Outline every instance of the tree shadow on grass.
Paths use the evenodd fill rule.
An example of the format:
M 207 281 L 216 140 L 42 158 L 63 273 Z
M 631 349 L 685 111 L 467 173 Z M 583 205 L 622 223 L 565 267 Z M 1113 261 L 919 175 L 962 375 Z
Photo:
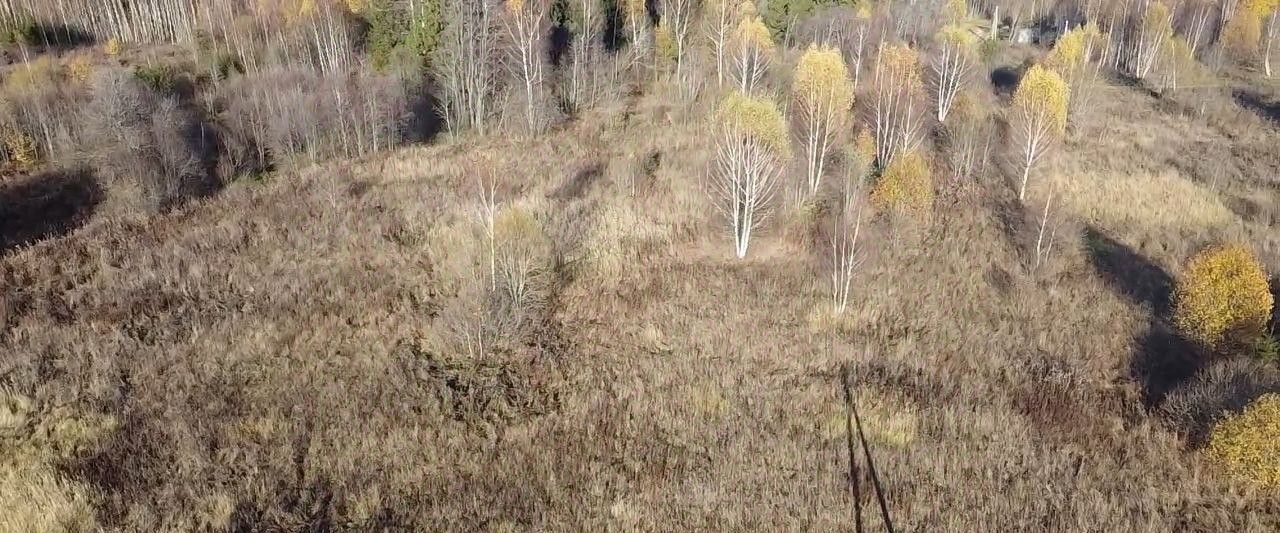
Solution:
M 1238 105 L 1255 113 L 1261 117 L 1275 123 L 1280 124 L 1280 102 L 1269 102 L 1265 101 L 1263 96 L 1243 90 L 1235 90 L 1232 94 Z
M 65 234 L 77 228 L 87 221 L 103 198 L 103 191 L 95 179 L 86 170 L 42 172 L 0 187 L 0 253 L 47 238 Z
M 1091 263 L 1102 278 L 1116 291 L 1138 304 L 1151 307 L 1152 313 L 1150 325 L 1137 341 L 1137 350 L 1130 362 L 1130 376 L 1141 384 L 1144 403 L 1149 408 L 1158 406 L 1169 392 L 1195 375 L 1204 360 L 1194 343 L 1185 338 L 1167 321 L 1171 311 L 1172 277 L 1159 266 L 1127 246 L 1112 239 L 1094 227 L 1087 227 L 1084 236 Z

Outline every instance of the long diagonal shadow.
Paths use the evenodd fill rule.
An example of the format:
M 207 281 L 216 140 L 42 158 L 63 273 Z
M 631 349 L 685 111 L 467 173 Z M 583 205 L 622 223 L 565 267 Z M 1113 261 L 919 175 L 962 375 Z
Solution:
M 851 473 L 851 489 L 855 494 L 855 517 L 857 529 L 861 532 L 861 511 L 858 497 L 860 492 L 860 483 L 857 479 L 857 471 L 853 448 L 853 434 L 855 430 L 863 455 L 881 513 L 882 519 L 888 533 L 894 533 L 894 529 L 884 492 L 883 485 L 876 469 L 869 443 L 866 438 L 863 430 L 859 413 L 852 394 L 852 366 L 846 365 L 842 374 L 842 381 L 846 402 L 847 412 L 846 421 L 848 433 L 847 442 L 849 446 Z
M 1114 290 L 1138 304 L 1149 306 L 1153 312 L 1148 330 L 1137 340 L 1138 348 L 1130 363 L 1130 375 L 1141 384 L 1144 402 L 1148 408 L 1158 406 L 1169 392 L 1195 375 L 1204 361 L 1193 344 L 1176 331 L 1167 320 L 1171 311 L 1172 277 L 1159 266 L 1127 246 L 1112 239 L 1095 227 L 1087 227 L 1084 236 L 1087 250 L 1095 270 Z

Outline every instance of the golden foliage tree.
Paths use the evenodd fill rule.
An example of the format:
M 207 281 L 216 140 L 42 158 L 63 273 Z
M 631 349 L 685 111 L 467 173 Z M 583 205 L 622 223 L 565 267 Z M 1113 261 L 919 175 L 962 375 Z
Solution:
M 796 68 L 792 86 L 792 93 L 797 105 L 803 130 L 802 136 L 806 158 L 807 180 L 811 194 L 816 193 L 821 183 L 827 155 L 832 143 L 847 121 L 854 98 L 854 87 L 841 52 L 834 47 L 811 45 L 801 58 Z
M 731 37 L 733 51 L 734 73 L 739 85 L 739 90 L 745 93 L 753 92 L 763 77 L 777 49 L 769 29 L 757 12 L 751 0 L 743 0 L 739 7 L 739 21 Z
M 1015 130 L 1020 144 L 1023 166 L 1022 178 L 1019 190 L 1019 200 L 1024 199 L 1031 170 L 1047 153 L 1054 142 L 1064 134 L 1068 110 L 1069 94 L 1067 85 L 1058 74 L 1039 65 L 1035 65 L 1029 69 L 1020 82 L 1014 96 Z
M 1232 476 L 1270 488 L 1280 487 L 1280 394 L 1268 393 L 1257 398 L 1240 414 L 1226 418 L 1213 427 L 1206 451 L 1210 457 L 1221 463 Z
M 931 168 L 923 156 L 914 150 L 902 155 L 889 164 L 876 182 L 871 194 L 871 199 L 876 208 L 885 211 L 905 213 L 922 217 L 927 216 L 933 206 L 934 194 Z
M 1271 315 L 1273 302 L 1264 268 L 1252 251 L 1244 245 L 1224 245 L 1208 248 L 1191 258 L 1174 293 L 1174 322 L 1186 336 L 1208 347 L 1216 347 L 1229 340 L 1250 342 L 1262 334 Z
M 922 86 L 920 61 L 917 52 L 904 43 L 883 44 L 879 51 L 874 69 L 873 94 L 875 140 L 877 148 L 877 164 L 881 167 L 888 166 L 897 155 L 914 150 L 920 141 Z
M 1101 33 L 1093 22 L 1069 30 L 1060 37 L 1044 61 L 1045 66 L 1059 75 L 1067 85 L 1070 92 L 1068 106 L 1069 116 L 1074 116 L 1084 109 L 1091 99 L 1096 84 L 1099 66 L 1094 60 L 1094 54 L 1098 44 L 1102 39 Z
M 717 206 L 728 219 L 733 238 L 736 257 L 745 258 L 752 233 L 767 218 L 766 208 L 773 194 L 777 180 L 790 154 L 789 138 L 783 115 L 772 100 L 735 91 L 725 98 L 715 116 L 716 126 L 719 131 L 715 166 L 713 170 L 713 187 L 718 197 Z

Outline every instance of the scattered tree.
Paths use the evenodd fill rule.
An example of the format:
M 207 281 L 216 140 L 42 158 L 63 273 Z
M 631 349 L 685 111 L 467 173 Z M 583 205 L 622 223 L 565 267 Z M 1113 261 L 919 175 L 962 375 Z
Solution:
M 769 30 L 755 10 L 754 3 L 749 0 L 744 0 L 740 5 L 739 22 L 732 36 L 734 72 L 741 92 L 749 94 L 754 92 L 765 74 L 775 52 L 775 46 Z
M 933 81 L 935 91 L 936 115 L 939 122 L 945 122 L 959 92 L 968 79 L 972 63 L 974 36 L 967 29 L 954 25 L 946 25 L 935 36 L 938 48 L 932 63 Z
M 905 44 L 883 44 L 878 53 L 874 69 L 873 94 L 875 140 L 877 148 L 877 165 L 884 169 L 899 155 L 914 150 L 920 142 L 922 84 L 919 59 L 915 51 Z
M 491 103 L 497 87 L 493 69 L 496 58 L 496 41 L 494 31 L 493 7 L 486 1 L 462 0 L 449 0 L 445 7 L 446 21 L 442 42 L 435 63 L 436 75 L 441 85 L 441 113 L 448 129 L 456 134 L 473 130 L 483 135 L 491 110 Z
M 1065 130 L 1069 95 L 1067 86 L 1058 74 L 1039 65 L 1035 65 L 1029 69 L 1020 82 L 1014 96 L 1015 130 L 1021 147 L 1022 163 L 1022 176 L 1018 199 L 1024 200 L 1031 170 L 1047 153 L 1054 142 L 1064 134 Z
M 798 108 L 806 159 L 807 180 L 810 194 L 817 193 L 824 173 L 826 157 L 834 139 L 847 122 L 854 96 L 854 89 L 841 54 L 836 48 L 812 45 L 799 60 L 793 79 L 792 92 Z
M 536 132 L 541 129 L 543 122 L 543 62 L 544 52 L 543 45 L 550 5 L 549 0 L 505 0 L 502 20 L 508 40 L 508 55 L 510 68 L 523 89 L 525 129 L 530 132 Z
M 772 101 L 735 91 L 725 98 L 716 115 L 716 125 L 719 130 L 715 168 L 713 174 L 716 195 L 720 198 L 717 205 L 729 221 L 734 241 L 735 255 L 740 259 L 746 256 L 753 230 L 763 223 L 780 174 L 790 154 L 790 147 L 783 116 Z
M 1145 80 L 1158 64 L 1162 52 L 1166 49 L 1173 34 L 1171 25 L 1172 13 L 1160 0 L 1151 0 L 1147 5 L 1136 28 L 1131 30 L 1128 41 L 1126 59 L 1123 63 L 1128 73 L 1138 80 Z

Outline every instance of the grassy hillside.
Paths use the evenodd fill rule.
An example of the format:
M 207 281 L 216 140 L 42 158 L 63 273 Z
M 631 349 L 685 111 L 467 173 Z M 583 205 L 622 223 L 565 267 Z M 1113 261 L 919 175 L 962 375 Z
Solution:
M 1273 273 L 1280 272 L 1280 86 L 1258 72 L 1227 65 L 1209 88 L 1159 91 L 1108 73 L 1018 201 L 1019 166 L 1010 99 L 993 81 L 1046 50 L 1004 44 L 978 67 L 970 87 L 989 116 L 984 170 L 954 180 L 944 129 L 930 121 L 921 148 L 934 170 L 927 217 L 866 210 L 849 307 L 839 314 L 831 306 L 832 243 L 843 197 L 833 178 L 812 198 L 793 191 L 804 179 L 803 161 L 792 164 L 746 259 L 737 259 L 713 190 L 715 90 L 690 99 L 677 79 L 645 72 L 539 133 L 463 133 L 383 147 L 277 160 L 159 209 L 139 207 L 127 178 L 104 176 L 96 156 L 10 171 L 0 183 L 0 501 L 0 530 L 249 531 L 385 530 L 534 531 L 815 530 L 883 530 L 878 487 L 897 531 L 1273 531 L 1280 528 L 1280 492 L 1232 475 L 1204 446 L 1214 423 L 1280 386 L 1276 361 L 1254 345 L 1215 349 L 1198 345 L 1175 326 L 1175 289 L 1190 258 L 1212 243 L 1242 243 Z M 797 52 L 784 49 L 767 81 L 782 95 Z M 851 131 L 867 128 L 871 95 L 859 85 Z M 833 159 L 833 177 L 856 166 L 844 156 Z M 1053 247 L 1037 256 L 1042 224 Z M 863 439 L 848 425 L 855 408 Z

